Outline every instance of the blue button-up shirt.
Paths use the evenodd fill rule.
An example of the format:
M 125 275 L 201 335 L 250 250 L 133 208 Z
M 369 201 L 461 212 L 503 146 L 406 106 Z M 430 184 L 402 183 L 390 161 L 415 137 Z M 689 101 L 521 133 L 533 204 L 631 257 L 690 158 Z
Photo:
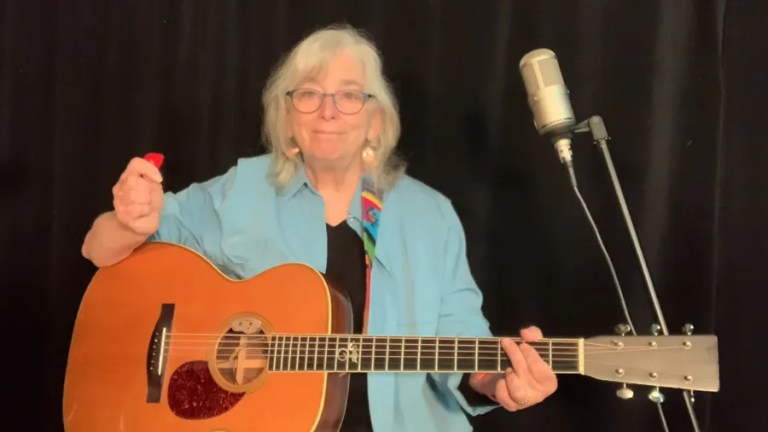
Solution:
M 489 326 L 481 311 L 482 296 L 471 274 L 466 257 L 464 230 L 450 201 L 437 191 L 404 174 L 384 196 L 371 285 L 368 331 L 371 335 L 458 336 L 477 337 L 490 336 Z M 178 193 L 166 192 L 159 230 L 149 239 L 182 244 L 198 251 L 231 278 L 246 279 L 278 265 L 290 262 L 303 262 L 324 273 L 327 261 L 327 244 L 324 201 L 307 179 L 303 170 L 299 170 L 287 187 L 278 190 L 269 182 L 268 174 L 271 155 L 240 159 L 227 173 L 204 182 L 193 184 Z M 370 413 L 374 429 L 382 431 L 466 431 L 472 429 L 462 409 L 473 416 L 486 412 L 498 405 L 470 406 L 458 389 L 462 374 L 440 373 L 376 373 L 367 375 Z M 361 185 L 350 205 L 348 224 L 361 234 Z

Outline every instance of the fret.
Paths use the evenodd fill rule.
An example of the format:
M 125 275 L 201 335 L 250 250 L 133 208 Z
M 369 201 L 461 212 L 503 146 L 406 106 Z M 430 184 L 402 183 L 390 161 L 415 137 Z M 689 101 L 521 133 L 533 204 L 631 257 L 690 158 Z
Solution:
M 458 342 L 459 344 L 458 338 L 455 338 L 454 341 L 454 371 L 458 371 Z
M 285 344 L 287 337 L 288 336 L 284 336 L 280 339 L 282 339 L 281 352 L 281 363 L 280 370 L 286 370 L 284 369 L 285 351 Z
M 390 355 L 388 356 L 388 360 L 387 371 L 394 371 L 401 370 L 403 360 L 400 354 L 402 353 L 403 340 L 402 337 L 391 337 L 388 342 L 389 346 Z
M 460 371 L 476 371 L 478 362 L 477 355 L 477 348 L 476 339 L 469 339 L 461 338 L 455 340 L 454 355 L 454 363 L 452 366 L 452 370 L 457 372 Z
M 295 370 L 293 365 L 295 353 L 295 350 L 296 336 L 292 335 L 293 336 L 289 336 L 289 340 L 288 344 L 289 346 L 287 366 L 287 370 L 290 371 Z
M 325 341 L 325 347 L 323 359 L 323 370 L 326 371 L 328 370 L 327 366 L 328 350 L 328 346 L 330 342 L 328 338 L 326 336 Z
M 504 370 L 500 368 L 500 357 L 503 350 L 498 339 L 482 338 L 478 340 L 477 351 L 477 363 L 476 371 L 491 372 L 498 372 Z
M 304 355 L 304 371 L 308 370 L 309 349 L 310 337 L 308 336 L 307 335 L 306 348 Z
M 284 342 L 285 350 L 283 354 L 285 360 L 285 364 L 283 368 L 283 370 L 287 371 L 290 370 L 290 363 L 291 343 L 290 336 L 286 335 L 284 335 Z
M 448 338 L 443 338 L 443 343 L 440 344 L 438 348 L 438 357 L 437 364 L 435 369 L 438 371 L 453 371 L 455 363 L 455 348 L 451 346 L 450 339 L 446 340 Z
M 361 355 L 361 358 L 366 360 L 367 362 L 363 365 L 363 369 L 370 372 L 376 370 L 375 366 L 376 366 L 377 355 L 376 354 L 376 348 L 377 337 L 367 337 L 365 342 L 366 344 L 366 349 L 364 349 Z M 369 345 L 370 353 L 368 354 L 367 346 Z
M 416 347 L 416 370 L 421 370 L 421 338 L 419 338 Z
M 301 370 L 300 361 L 302 356 L 301 352 L 302 340 L 302 336 L 298 336 L 296 351 L 295 355 L 296 355 L 295 369 L 293 370 L 299 371 Z
M 502 371 L 501 364 L 501 354 L 503 350 L 502 346 L 501 348 L 500 340 L 499 340 L 497 348 L 497 354 L 498 358 L 497 365 L 497 371 Z
M 301 338 L 301 336 L 297 336 L 296 344 L 296 348 L 294 353 L 295 357 L 295 366 L 293 370 L 298 371 L 300 370 L 299 364 L 300 358 Z
M 335 366 L 335 371 L 339 371 L 339 360 L 338 356 L 339 350 L 339 343 L 341 338 L 337 336 L 335 340 L 335 348 L 331 354 L 331 356 L 334 362 Z
M 557 358 L 553 360 L 551 365 L 552 369 L 558 372 L 579 372 L 579 352 L 578 341 L 572 341 L 562 340 L 553 342 L 554 349 L 558 349 L 558 353 Z
M 404 345 L 405 349 L 404 350 L 405 354 L 404 359 L 404 370 L 412 372 L 420 370 L 420 363 L 421 339 L 416 337 L 405 339 Z
M 437 371 L 437 359 L 438 355 L 437 350 L 437 340 L 434 338 L 419 338 L 419 361 L 417 366 L 419 371 Z
M 408 341 L 404 338 L 401 338 L 401 345 L 400 366 L 400 370 L 403 371 L 405 370 L 405 360 L 406 362 L 405 354 L 406 342 Z
M 304 336 L 304 337 L 300 337 L 299 341 L 299 345 L 298 347 L 299 349 L 297 361 L 297 370 L 301 370 L 307 371 L 306 370 L 306 361 L 308 357 L 308 346 L 303 350 L 301 349 L 302 345 L 301 344 L 302 338 L 304 338 L 308 341 L 309 340 L 309 336 Z M 299 362 L 301 361 L 302 358 L 304 361 L 304 367 L 303 369 L 299 366 Z
M 317 361 L 319 346 L 320 345 L 319 336 L 316 336 L 314 354 L 313 370 L 317 372 Z
M 475 338 L 475 363 L 474 370 L 477 371 L 479 370 L 478 363 L 478 354 L 479 342 L 479 338 Z
M 298 371 L 299 369 L 298 360 L 299 362 L 299 352 L 301 341 L 301 336 L 293 336 L 291 344 L 292 352 L 290 360 L 289 370 Z
M 350 354 L 349 350 L 348 350 L 351 343 L 351 337 L 347 337 L 347 343 L 346 345 L 347 353 L 345 357 L 345 371 L 349 372 L 349 364 Z
M 439 358 L 440 346 L 439 348 L 440 342 L 440 337 L 436 337 L 435 340 L 435 347 L 434 368 L 435 372 L 440 370 L 439 365 Z
M 362 335 L 359 339 L 358 343 L 357 358 L 357 372 L 361 371 L 364 356 L 364 341 Z
M 272 349 L 272 346 L 277 336 L 275 336 L 271 338 L 267 335 L 268 345 L 268 370 L 274 371 L 276 366 L 275 362 L 275 358 L 276 358 Z
M 553 361 L 553 343 L 552 339 L 549 339 L 549 364 L 551 368 Z
M 391 337 L 387 336 L 386 341 L 386 346 L 385 365 L 384 370 L 389 372 L 389 358 L 390 342 L 390 338 Z
M 388 357 L 389 337 L 386 338 L 380 337 L 373 338 L 373 360 L 371 366 L 373 371 L 388 371 Z

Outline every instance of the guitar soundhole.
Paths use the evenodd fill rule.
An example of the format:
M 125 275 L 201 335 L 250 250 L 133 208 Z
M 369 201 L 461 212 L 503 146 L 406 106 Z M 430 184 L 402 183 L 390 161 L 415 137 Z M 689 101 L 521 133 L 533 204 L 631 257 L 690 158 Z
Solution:
M 168 394 L 168 401 L 170 409 L 178 416 L 185 419 L 204 419 L 214 417 L 225 413 L 240 401 L 245 393 L 233 393 L 221 388 L 210 374 L 207 362 L 203 361 L 193 361 L 184 364 L 174 371 L 169 383 Z
M 246 391 L 250 390 L 258 377 L 267 370 L 268 348 L 268 340 L 263 330 L 261 319 L 255 315 L 243 314 L 232 318 L 228 323 L 226 331 L 221 336 L 215 350 L 214 370 L 218 378 L 223 381 L 221 386 L 232 391 Z

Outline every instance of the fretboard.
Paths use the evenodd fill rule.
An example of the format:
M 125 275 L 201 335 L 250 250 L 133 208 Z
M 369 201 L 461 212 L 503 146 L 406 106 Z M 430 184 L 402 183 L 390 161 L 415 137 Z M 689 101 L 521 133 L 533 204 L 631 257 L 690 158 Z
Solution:
M 363 372 L 501 372 L 512 365 L 498 338 L 403 337 L 397 336 L 320 335 L 271 334 L 268 352 L 269 369 L 274 372 L 287 371 Z M 530 344 L 556 373 L 578 373 L 581 348 L 581 339 L 544 339 Z

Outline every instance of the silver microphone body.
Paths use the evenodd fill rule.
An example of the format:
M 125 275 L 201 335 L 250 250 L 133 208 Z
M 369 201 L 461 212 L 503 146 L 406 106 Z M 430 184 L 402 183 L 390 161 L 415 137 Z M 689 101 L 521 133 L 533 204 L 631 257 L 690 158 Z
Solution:
M 569 163 L 571 158 L 570 143 L 571 131 L 576 121 L 569 99 L 569 93 L 560 70 L 556 55 L 550 49 L 536 49 L 526 54 L 521 60 L 519 66 L 528 97 L 528 103 L 533 114 L 534 124 L 540 135 L 549 135 L 557 150 L 561 161 Z
M 569 100 L 568 91 L 559 67 L 556 55 L 549 49 L 538 49 L 528 53 L 521 59 L 519 67 L 527 92 L 529 105 L 533 113 L 535 125 L 540 134 L 545 134 L 575 125 L 575 117 Z

